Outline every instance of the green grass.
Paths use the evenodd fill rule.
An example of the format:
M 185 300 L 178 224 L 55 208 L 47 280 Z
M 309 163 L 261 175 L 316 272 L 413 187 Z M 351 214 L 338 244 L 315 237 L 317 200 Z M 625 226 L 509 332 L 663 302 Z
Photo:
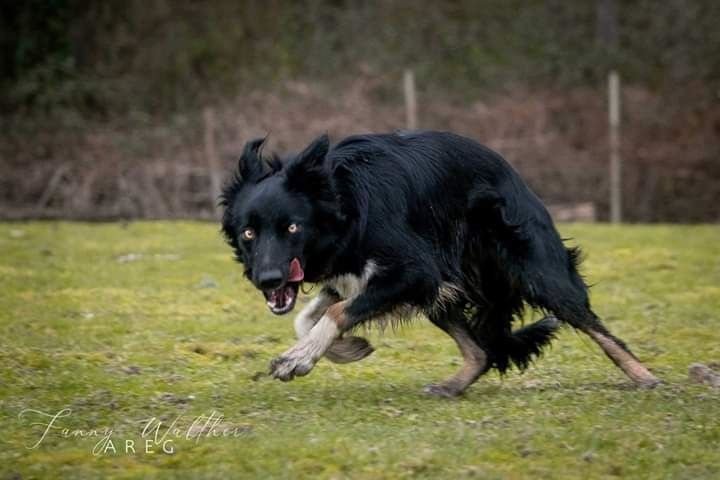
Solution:
M 626 341 L 666 384 L 653 390 L 635 389 L 588 338 L 566 328 L 544 357 L 523 374 L 487 375 L 457 401 L 426 398 L 419 392 L 424 384 L 444 378 L 458 368 L 459 358 L 453 342 L 422 319 L 396 333 L 369 335 L 378 351 L 358 364 L 336 365 L 322 360 L 310 375 L 286 384 L 264 377 L 270 359 L 293 344 L 292 317 L 273 317 L 261 297 L 244 279 L 213 224 L 156 222 L 97 225 L 65 223 L 0 224 L 0 472 L 7 478 L 140 478 L 149 476 L 191 478 L 509 478 L 720 478 L 720 391 L 687 382 L 689 363 L 720 361 L 720 228 L 713 226 L 681 227 L 671 226 L 561 226 L 562 233 L 583 246 L 587 255 L 584 271 L 592 289 L 593 304 L 611 330 Z M 142 422 L 154 417 L 163 422 L 162 432 L 178 416 L 178 434 L 186 434 L 194 418 L 213 412 L 224 415 L 223 426 L 238 436 L 192 439 L 174 438 L 174 453 L 143 453 Z M 76 437 L 53 429 L 36 449 L 28 449 L 43 433 L 38 414 L 19 415 L 25 408 L 55 413 L 68 407 L 72 414 L 57 421 L 59 427 L 82 431 L 111 429 L 116 454 L 91 454 L 98 437 Z M 125 439 L 135 440 L 136 453 L 124 453 Z

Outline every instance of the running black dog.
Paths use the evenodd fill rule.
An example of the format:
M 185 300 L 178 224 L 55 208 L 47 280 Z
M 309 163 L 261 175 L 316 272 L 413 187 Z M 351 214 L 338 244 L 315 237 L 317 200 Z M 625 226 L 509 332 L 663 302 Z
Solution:
M 412 132 L 351 136 L 330 149 L 327 136 L 319 137 L 301 153 L 282 161 L 262 158 L 263 139 L 248 142 L 240 159 L 239 170 L 222 194 L 224 235 L 245 268 L 245 274 L 265 296 L 272 313 L 283 314 L 293 309 L 300 284 L 304 281 L 323 284 L 323 289 L 295 318 L 298 343 L 271 363 L 271 375 L 285 381 L 308 373 L 323 355 L 336 362 L 357 361 L 373 352 L 366 339 L 345 334 L 361 324 L 422 313 L 455 340 L 465 361 L 460 371 L 447 381 L 424 388 L 429 395 L 457 396 L 491 367 L 503 372 L 512 364 L 522 369 L 550 342 L 561 321 L 587 333 L 635 383 L 649 387 L 660 381 L 642 365 L 621 340 L 610 334 L 590 308 L 587 287 L 578 273 L 579 250 L 565 248 L 545 207 L 507 162 L 495 152 L 467 138 L 444 132 Z M 542 320 L 513 331 L 512 324 L 527 306 L 551 314 Z

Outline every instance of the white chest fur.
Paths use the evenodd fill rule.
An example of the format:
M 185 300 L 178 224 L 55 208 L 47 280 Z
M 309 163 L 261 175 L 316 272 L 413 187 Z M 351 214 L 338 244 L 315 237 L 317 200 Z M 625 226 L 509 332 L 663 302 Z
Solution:
M 333 289 L 344 299 L 352 299 L 364 292 L 371 277 L 378 272 L 377 264 L 371 260 L 366 263 L 360 276 L 351 274 L 340 275 L 325 282 L 325 285 Z

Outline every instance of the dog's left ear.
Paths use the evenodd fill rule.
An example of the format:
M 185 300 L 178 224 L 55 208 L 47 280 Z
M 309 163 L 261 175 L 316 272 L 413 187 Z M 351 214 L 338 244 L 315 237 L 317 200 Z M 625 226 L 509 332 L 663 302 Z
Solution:
M 299 170 L 311 170 L 319 167 L 322 163 L 329 150 L 329 139 L 327 134 L 324 134 L 316 139 L 307 147 L 293 159 L 287 167 L 288 176 L 291 176 Z
M 324 167 L 324 160 L 329 150 L 329 140 L 327 135 L 322 135 L 315 140 L 306 148 L 288 163 L 285 168 L 285 172 L 287 180 L 286 184 L 289 190 L 309 194 L 318 199 L 328 196 L 332 196 L 330 191 L 328 174 Z

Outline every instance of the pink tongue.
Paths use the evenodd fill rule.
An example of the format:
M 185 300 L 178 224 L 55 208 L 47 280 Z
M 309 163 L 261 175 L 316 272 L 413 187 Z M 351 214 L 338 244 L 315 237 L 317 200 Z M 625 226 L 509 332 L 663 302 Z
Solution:
M 291 262 L 290 266 L 290 270 L 288 280 L 290 282 L 298 282 L 304 280 L 304 273 L 299 261 L 296 257 Z

